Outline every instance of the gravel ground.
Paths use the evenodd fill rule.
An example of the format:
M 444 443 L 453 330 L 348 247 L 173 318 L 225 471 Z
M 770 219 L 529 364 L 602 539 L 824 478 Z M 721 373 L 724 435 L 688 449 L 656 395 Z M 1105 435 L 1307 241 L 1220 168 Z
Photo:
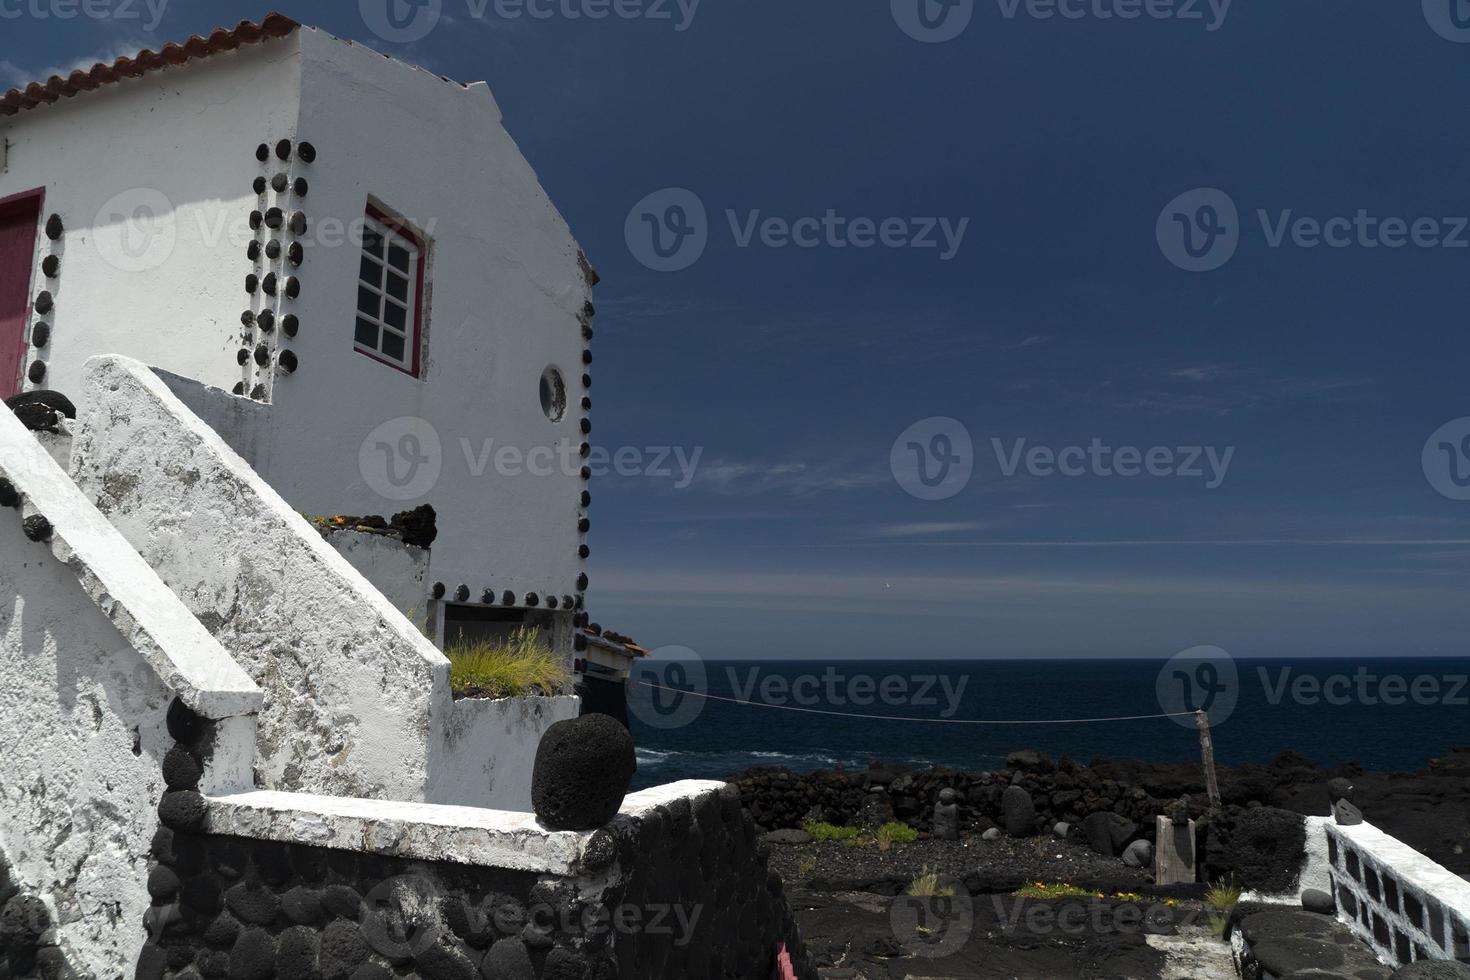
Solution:
M 1053 838 L 983 840 L 973 838 L 956 842 L 927 839 L 881 851 L 875 846 L 851 847 L 841 842 L 811 843 L 794 845 L 770 844 L 770 863 L 787 884 L 821 892 L 870 892 L 883 895 L 896 894 L 927 868 L 958 880 L 973 894 L 1012 892 L 1022 884 L 1035 881 L 1060 882 L 1112 891 L 1127 890 L 1150 883 L 1151 873 L 1126 867 L 1121 860 L 1103 857 L 1082 844 Z

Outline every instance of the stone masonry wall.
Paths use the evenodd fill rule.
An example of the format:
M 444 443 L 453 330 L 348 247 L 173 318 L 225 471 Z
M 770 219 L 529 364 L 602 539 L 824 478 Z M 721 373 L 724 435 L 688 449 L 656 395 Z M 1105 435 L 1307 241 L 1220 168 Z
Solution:
M 139 980 L 194 980 L 207 976 L 237 980 L 385 980 L 395 977 L 531 980 L 704 980 L 749 980 L 773 976 L 778 943 L 785 943 L 802 980 L 814 980 L 778 877 L 770 872 L 734 787 L 673 800 L 635 818 L 621 817 L 592 835 L 565 875 L 394 857 L 395 840 L 364 832 L 360 851 L 210 833 L 211 802 L 191 788 L 192 767 L 186 762 L 207 738 L 208 725 L 170 724 L 179 739 L 163 800 L 148 885 L 153 904 L 143 922 L 147 937 L 137 972 Z

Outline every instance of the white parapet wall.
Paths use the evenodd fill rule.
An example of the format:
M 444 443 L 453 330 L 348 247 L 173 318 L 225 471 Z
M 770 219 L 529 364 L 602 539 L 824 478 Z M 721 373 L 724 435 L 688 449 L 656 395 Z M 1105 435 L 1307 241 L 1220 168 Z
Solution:
M 582 699 L 576 696 L 456 700 L 445 734 L 444 750 L 437 760 L 429 794 L 431 802 L 530 812 L 532 778 L 536 751 L 542 736 L 554 723 L 579 717 Z
M 250 787 L 254 715 L 261 703 L 261 691 L 76 487 L 42 445 L 7 411 L 0 410 L 0 478 L 18 498 L 15 508 L 0 508 L 0 701 L 0 844 L 20 885 L 46 902 L 55 930 L 49 938 L 85 976 L 131 976 L 145 937 L 140 924 L 148 906 L 148 849 L 158 822 L 155 809 L 164 790 L 160 761 L 173 742 L 166 730 L 166 713 L 174 699 L 218 725 L 219 734 L 200 785 L 211 792 L 228 793 Z
M 1343 826 L 1329 820 L 1323 824 L 1327 838 L 1332 881 L 1340 919 L 1347 923 L 1387 961 L 1402 964 L 1419 960 L 1456 960 L 1470 963 L 1470 882 L 1369 823 Z
M 264 689 L 257 754 L 257 784 L 267 789 L 417 801 L 426 799 L 433 756 L 438 753 L 451 708 L 448 661 L 410 622 L 148 368 L 126 357 L 92 357 L 84 367 L 71 469 L 78 485 L 207 629 Z

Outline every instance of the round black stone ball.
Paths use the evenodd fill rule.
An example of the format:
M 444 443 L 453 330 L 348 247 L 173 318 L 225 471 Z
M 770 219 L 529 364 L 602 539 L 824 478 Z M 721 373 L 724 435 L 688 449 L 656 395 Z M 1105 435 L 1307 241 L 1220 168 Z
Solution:
M 196 788 L 202 776 L 202 767 L 194 754 L 182 745 L 176 744 L 166 753 L 162 766 L 162 770 L 166 786 L 171 790 L 187 790 Z
M 31 541 L 41 543 L 47 542 L 51 539 L 53 532 L 53 527 L 47 518 L 40 514 L 25 518 L 23 522 L 23 529 L 26 536 Z
M 317 151 L 313 144 L 309 142 L 302 142 L 298 149 L 298 156 L 301 161 L 309 164 L 314 162 L 317 156 Z
M 0 507 L 11 508 L 15 507 L 19 501 L 19 495 L 14 486 L 9 480 L 0 477 Z
M 27 376 L 30 381 L 35 384 L 39 384 L 43 382 L 45 378 L 47 369 L 46 364 L 41 361 L 33 361 L 27 371 Z
M 276 155 L 280 160 L 285 161 L 290 159 L 292 152 L 292 142 L 288 139 L 282 139 L 277 144 L 275 149 Z
M 165 793 L 158 807 L 160 822 L 165 826 L 178 831 L 193 831 L 202 827 L 206 814 L 206 807 L 203 797 L 196 791 L 171 791 Z
M 59 274 L 61 261 L 59 256 L 55 255 L 48 255 L 43 259 L 42 266 L 43 274 L 48 278 L 56 278 Z
M 559 722 L 549 728 L 539 744 L 533 770 L 532 804 L 538 819 L 549 828 L 557 830 L 591 830 L 605 825 L 618 813 L 637 767 L 632 737 L 624 726 L 607 715 L 591 714 L 575 719 Z
M 32 327 L 31 342 L 36 348 L 44 348 L 48 344 L 51 330 L 49 324 L 42 322 L 38 322 Z

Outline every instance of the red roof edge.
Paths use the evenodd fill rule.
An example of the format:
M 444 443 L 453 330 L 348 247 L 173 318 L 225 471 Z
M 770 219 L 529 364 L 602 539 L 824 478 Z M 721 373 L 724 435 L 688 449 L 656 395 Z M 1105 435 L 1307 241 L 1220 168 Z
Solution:
M 159 53 L 147 48 L 132 58 L 120 57 L 111 66 L 99 63 L 87 71 L 76 70 L 66 78 L 54 76 L 43 82 L 32 82 L 24 88 L 11 88 L 0 100 L 0 116 L 11 116 L 43 104 L 48 104 L 128 78 L 136 77 L 171 66 L 175 66 L 272 38 L 286 37 L 301 26 L 296 20 L 277 12 L 270 12 L 260 22 L 242 21 L 233 29 L 218 27 L 206 36 L 195 35 L 185 42 L 166 44 Z

